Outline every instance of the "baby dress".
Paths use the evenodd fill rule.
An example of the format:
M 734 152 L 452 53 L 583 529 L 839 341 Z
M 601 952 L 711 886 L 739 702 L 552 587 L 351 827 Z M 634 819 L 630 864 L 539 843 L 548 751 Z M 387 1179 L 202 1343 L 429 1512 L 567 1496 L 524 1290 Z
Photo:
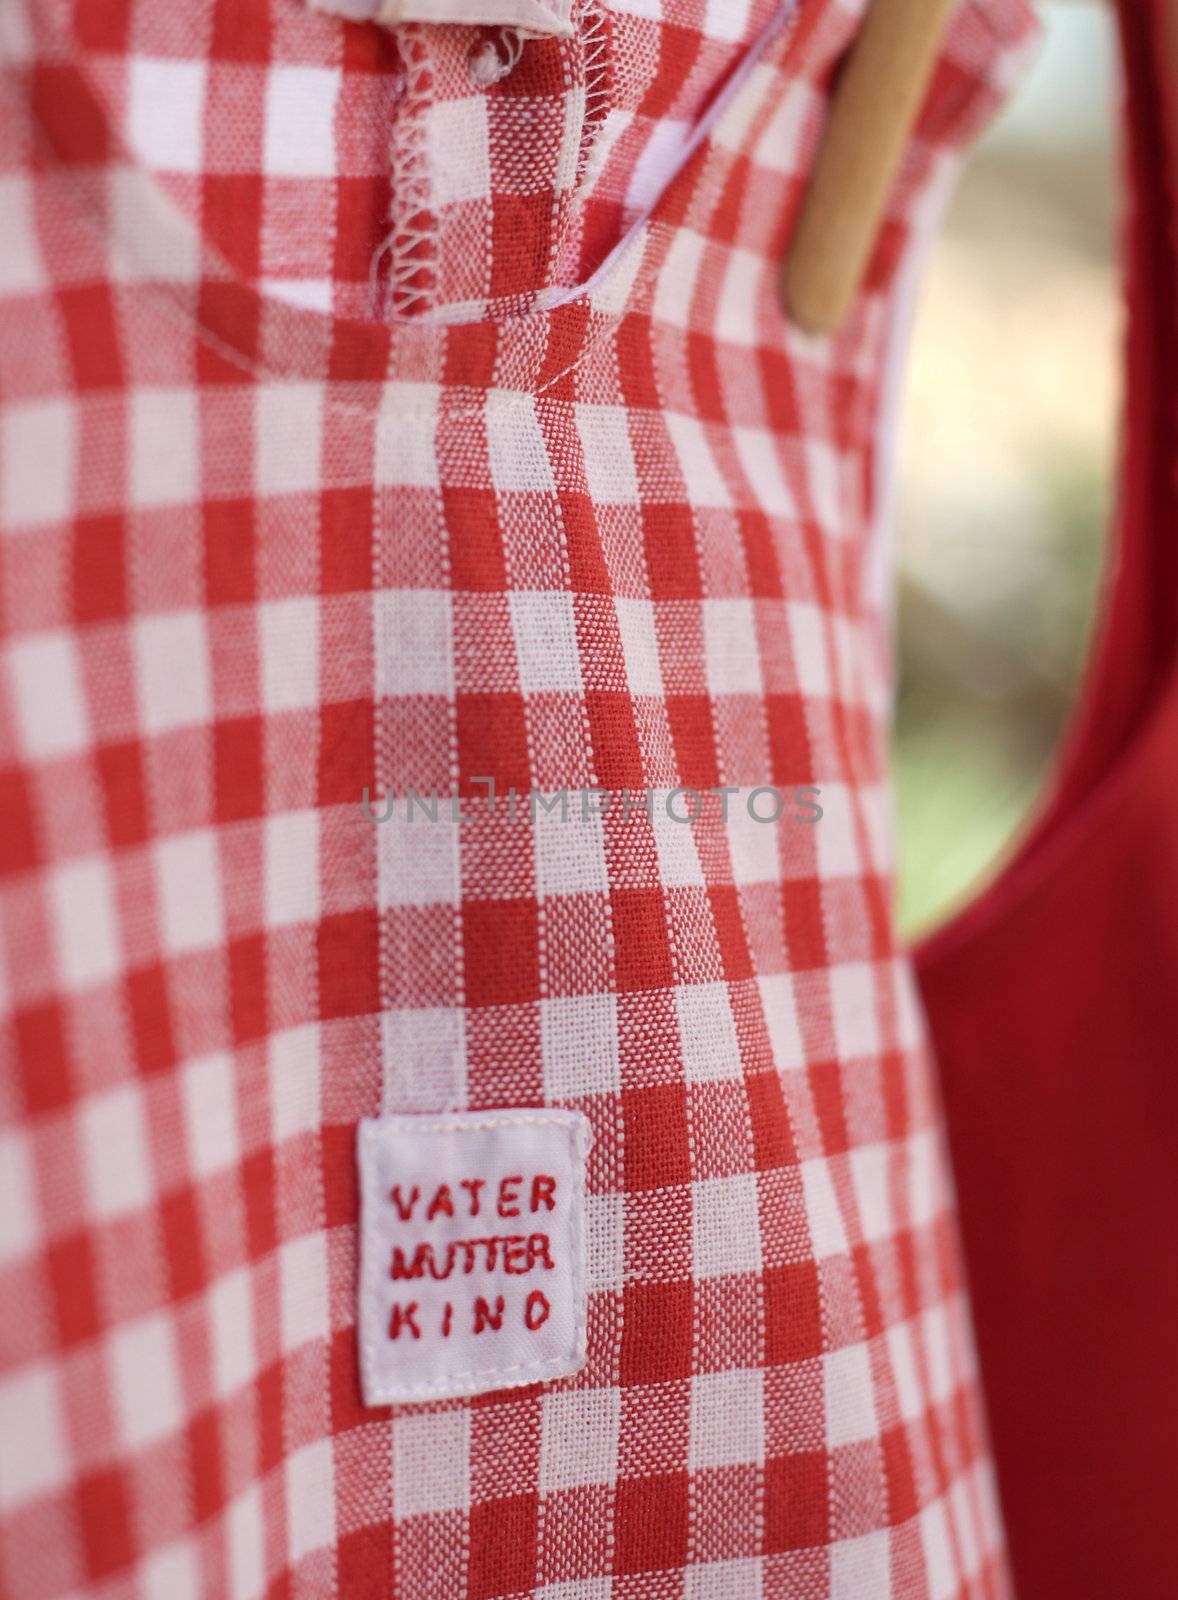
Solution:
M 887 441 L 914 270 L 962 151 L 1002 98 L 1034 28 L 1023 0 L 964 0 L 955 11 L 859 296 L 837 335 L 804 336 L 781 309 L 779 267 L 863 0 L 409 0 L 352 20 L 287 0 L 7 0 L 0 13 L 0 1304 L 0 1590 L 12 1600 L 330 1597 L 359 1600 L 951 1600 L 1010 1592 L 932 1063 L 895 917 L 888 778 Z

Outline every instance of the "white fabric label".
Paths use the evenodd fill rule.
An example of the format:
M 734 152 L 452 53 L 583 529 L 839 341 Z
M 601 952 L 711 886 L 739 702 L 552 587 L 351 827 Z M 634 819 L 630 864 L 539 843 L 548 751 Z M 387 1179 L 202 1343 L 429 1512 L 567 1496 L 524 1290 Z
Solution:
M 584 1363 L 586 1344 L 586 1294 L 584 1248 L 584 1175 L 591 1128 L 580 1112 L 537 1109 L 427 1115 L 389 1115 L 360 1121 L 357 1141 L 361 1213 L 358 1327 L 362 1389 L 367 1405 L 433 1400 L 532 1383 L 572 1374 Z

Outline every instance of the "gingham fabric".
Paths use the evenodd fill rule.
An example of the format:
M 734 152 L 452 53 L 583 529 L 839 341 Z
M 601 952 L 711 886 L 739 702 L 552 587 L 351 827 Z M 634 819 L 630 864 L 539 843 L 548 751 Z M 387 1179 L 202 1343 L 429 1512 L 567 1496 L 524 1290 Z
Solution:
M 901 270 L 944 176 L 1001 93 L 1030 27 L 1020 0 L 970 0 L 956 16 L 861 298 L 837 338 L 803 339 L 778 308 L 777 271 L 857 4 L 812 0 L 776 13 L 738 0 L 639 0 L 578 12 L 571 41 L 345 25 L 289 0 L 6 0 L 0 155 L 0 1018 L 0 1591 L 14 1599 L 294 1595 L 440 1600 L 937 1600 L 1008 1592 L 933 1079 L 891 904 L 885 628 L 864 594 L 877 507 L 879 412 Z M 582 1111 L 593 1130 L 585 1188 L 589 1354 L 573 1377 L 434 1405 L 363 1406 L 357 1372 L 357 1123 L 376 1114 L 534 1107 Z M 605 48 L 597 110 L 572 112 L 587 52 Z M 388 277 L 390 218 L 422 253 Z M 456 147 L 489 152 L 482 166 L 443 160 Z

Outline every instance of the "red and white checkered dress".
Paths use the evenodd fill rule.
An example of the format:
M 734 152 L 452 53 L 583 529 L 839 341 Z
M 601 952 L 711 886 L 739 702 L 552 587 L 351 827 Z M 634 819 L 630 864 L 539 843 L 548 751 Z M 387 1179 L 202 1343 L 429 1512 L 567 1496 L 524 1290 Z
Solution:
M 14 1600 L 292 1596 L 426 1600 L 934 1600 L 1007 1592 L 929 1054 L 893 919 L 886 763 L 888 656 L 873 584 L 884 380 L 907 258 L 960 147 L 995 105 L 1030 30 L 1022 0 L 966 0 L 957 14 L 859 303 L 837 338 L 802 338 L 778 308 L 777 271 L 859 0 L 584 0 L 568 38 L 513 39 L 454 25 L 348 26 L 288 0 L 4 0 L 0 151 L 0 1591 Z M 378 1113 L 543 1106 L 582 1110 L 594 1129 L 587 1178 L 588 1358 L 575 1377 L 436 1404 L 365 1408 L 356 1378 L 357 1121 Z M 454 791 L 435 821 L 363 816 L 364 787 L 374 803 Z M 688 826 L 667 816 L 669 791 L 719 789 Z M 573 794 L 571 820 L 510 796 Z M 807 826 L 791 796 L 818 787 L 822 819 Z

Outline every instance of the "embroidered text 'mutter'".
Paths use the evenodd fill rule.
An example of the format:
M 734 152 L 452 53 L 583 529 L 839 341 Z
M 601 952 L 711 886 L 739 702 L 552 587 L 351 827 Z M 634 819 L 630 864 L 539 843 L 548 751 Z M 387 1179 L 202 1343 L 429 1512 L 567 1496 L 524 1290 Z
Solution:
M 550 1270 L 555 1270 L 548 1234 L 536 1233 L 527 1236 L 519 1235 L 492 1236 L 451 1241 L 442 1252 L 427 1241 L 418 1244 L 411 1255 L 400 1245 L 393 1245 L 390 1272 L 392 1279 L 412 1279 L 427 1276 L 438 1281 L 449 1278 L 456 1269 L 466 1275 L 479 1268 L 493 1272 L 500 1264 L 505 1272 L 512 1275 L 528 1273 L 538 1264 Z

